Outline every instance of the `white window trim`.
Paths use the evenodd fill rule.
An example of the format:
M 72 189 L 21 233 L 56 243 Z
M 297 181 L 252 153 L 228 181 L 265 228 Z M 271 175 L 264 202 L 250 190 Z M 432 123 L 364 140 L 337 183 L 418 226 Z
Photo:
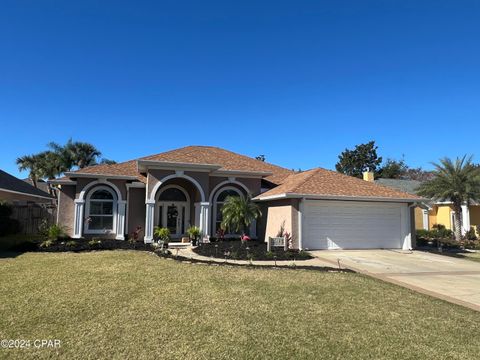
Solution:
M 217 190 L 213 197 L 213 211 L 212 215 L 213 223 L 213 227 L 212 231 L 217 231 L 216 227 L 217 221 L 216 217 L 217 217 L 218 198 L 221 193 L 227 190 L 232 190 L 236 192 L 242 199 L 246 196 L 239 189 L 233 186 L 224 186 Z M 238 234 L 234 234 L 226 233 L 224 235 L 225 237 L 229 237 L 238 236 Z
M 117 223 L 117 210 L 118 198 L 115 190 L 109 187 L 110 186 L 100 185 L 101 186 L 96 186 L 91 189 L 90 190 L 86 198 L 85 212 L 86 216 L 85 215 L 84 232 L 86 234 L 108 234 L 112 233 L 112 234 L 116 233 Z M 113 220 L 112 225 L 112 229 L 103 229 L 99 230 L 89 229 L 89 222 L 85 220 L 91 216 L 90 211 L 90 207 L 91 195 L 99 190 L 105 190 L 109 192 L 113 196 L 112 207 L 112 214 Z M 98 201 L 94 199 L 93 201 Z

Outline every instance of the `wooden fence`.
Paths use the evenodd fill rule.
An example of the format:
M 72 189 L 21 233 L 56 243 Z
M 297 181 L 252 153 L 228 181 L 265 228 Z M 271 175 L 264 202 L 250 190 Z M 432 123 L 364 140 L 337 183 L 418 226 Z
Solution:
M 51 204 L 44 204 L 29 203 L 25 204 L 16 204 L 12 205 L 13 212 L 11 218 L 16 219 L 20 222 L 21 228 L 21 233 L 26 234 L 37 234 L 39 230 L 40 224 L 45 220 L 48 225 L 52 225 L 56 223 L 56 207 Z

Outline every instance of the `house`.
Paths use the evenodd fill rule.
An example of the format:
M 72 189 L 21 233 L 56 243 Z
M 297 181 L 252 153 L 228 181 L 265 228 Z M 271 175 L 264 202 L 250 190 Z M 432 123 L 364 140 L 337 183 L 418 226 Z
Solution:
M 410 248 L 412 237 L 411 215 L 413 206 L 422 199 L 414 195 L 387 187 L 319 168 L 300 173 L 216 147 L 204 146 L 190 146 L 113 165 L 98 165 L 67 173 L 64 177 L 50 182 L 58 186 L 58 222 L 68 228 L 72 237 L 77 238 L 94 236 L 111 237 L 122 240 L 140 225 L 144 230 L 144 241 L 148 243 L 153 241 L 154 226 L 168 227 L 174 238 L 182 237 L 190 225 L 198 225 L 205 237 L 215 236 L 222 220 L 221 207 L 227 196 L 250 196 L 260 205 L 263 215 L 250 229 L 250 237 L 266 239 L 271 236 L 276 236 L 281 226 L 292 235 L 294 247 L 302 249 L 373 248 Z
M 442 202 L 431 199 L 424 202 L 422 206 L 415 207 L 415 229 L 431 230 L 435 224 L 439 224 L 444 225 L 447 229 L 454 230 L 454 220 L 455 212 L 451 202 Z M 473 202 L 471 204 L 462 206 L 462 234 L 464 235 L 472 228 L 477 231 L 477 235 L 480 236 L 479 227 L 480 229 L 480 204 Z M 421 183 L 420 181 L 399 179 L 381 179 L 375 180 L 376 183 L 413 194 L 415 194 Z
M 35 187 L 26 182 L 15 177 L 0 169 L 0 201 L 15 202 L 26 202 L 45 203 L 49 203 L 54 200 L 50 194 Z

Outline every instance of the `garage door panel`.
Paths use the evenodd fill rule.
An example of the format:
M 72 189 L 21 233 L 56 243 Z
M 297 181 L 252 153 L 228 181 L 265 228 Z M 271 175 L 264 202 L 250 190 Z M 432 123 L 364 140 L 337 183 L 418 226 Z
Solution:
M 401 208 L 402 204 L 367 203 L 353 202 L 317 201 L 307 201 L 305 206 L 304 229 L 304 247 L 312 249 L 340 248 L 347 249 L 376 248 L 401 248 Z

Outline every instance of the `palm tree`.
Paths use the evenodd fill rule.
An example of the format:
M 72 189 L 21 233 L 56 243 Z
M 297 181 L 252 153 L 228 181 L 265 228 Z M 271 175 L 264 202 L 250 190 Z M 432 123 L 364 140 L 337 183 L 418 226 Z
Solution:
M 23 171 L 28 170 L 29 172 L 29 178 L 30 178 L 32 182 L 34 187 L 37 187 L 37 182 L 41 177 L 41 176 L 38 164 L 38 155 L 26 155 L 16 159 L 16 164 L 18 165 L 19 171 Z
M 93 145 L 89 143 L 83 142 L 73 142 L 69 141 L 65 147 L 71 154 L 72 160 L 73 158 L 73 163 L 81 169 L 85 167 L 97 164 L 97 157 L 101 156 L 101 152 Z
M 441 201 L 451 201 L 455 212 L 454 223 L 455 237 L 457 241 L 461 240 L 462 233 L 461 231 L 462 205 L 468 204 L 472 201 L 476 201 L 480 200 L 480 168 L 476 167 L 472 162 L 472 156 L 468 157 L 464 156 L 463 158 L 458 158 L 454 161 L 448 158 L 444 158 L 440 160 L 440 164 L 433 163 L 435 168 L 433 179 L 423 183 L 419 188 L 417 192 L 419 195 Z
M 247 233 L 249 227 L 254 220 L 261 216 L 261 212 L 257 204 L 253 203 L 250 198 L 245 198 L 238 196 L 228 196 L 225 201 L 221 210 L 223 219 L 220 227 L 224 230 L 228 228 L 237 232 L 241 230 L 244 234 Z

